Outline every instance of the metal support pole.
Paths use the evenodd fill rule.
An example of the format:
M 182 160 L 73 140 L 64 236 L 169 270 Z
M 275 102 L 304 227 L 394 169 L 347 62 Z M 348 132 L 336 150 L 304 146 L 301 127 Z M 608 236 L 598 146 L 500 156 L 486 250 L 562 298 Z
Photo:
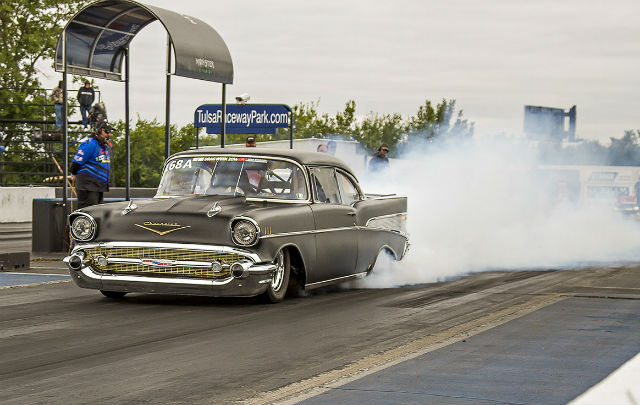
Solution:
M 226 123 L 226 85 L 224 82 L 222 85 L 222 110 L 221 131 L 221 148 L 225 148 Z
M 63 209 L 65 217 L 65 225 L 69 214 L 68 210 L 67 197 L 68 189 L 67 185 L 68 169 L 69 162 L 68 161 L 68 144 L 67 111 L 67 70 L 66 39 L 66 30 L 63 31 L 62 44 L 63 72 L 63 106 L 62 110 L 63 120 L 63 131 L 62 135 L 63 151 Z M 63 236 L 63 240 L 67 239 Z
M 130 109 L 129 100 L 130 61 L 129 47 L 127 47 L 124 52 L 125 52 L 125 129 L 126 171 L 125 194 L 125 200 L 129 201 L 131 197 L 130 194 L 130 120 L 129 113 Z
M 169 35 L 167 35 L 167 59 L 166 82 L 166 108 L 165 131 L 165 159 L 170 156 L 170 96 L 171 74 L 171 39 Z
M 194 127 L 195 131 L 195 148 L 198 149 L 199 147 L 199 127 Z
M 290 111 L 290 149 L 293 149 L 293 120 L 294 116 L 293 111 Z

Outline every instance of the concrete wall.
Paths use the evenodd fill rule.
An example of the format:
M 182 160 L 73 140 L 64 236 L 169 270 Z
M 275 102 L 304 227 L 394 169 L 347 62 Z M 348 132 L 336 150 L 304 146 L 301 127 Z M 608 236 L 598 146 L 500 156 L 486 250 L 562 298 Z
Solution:
M 17 222 L 32 222 L 32 200 L 35 198 L 55 198 L 55 187 L 0 187 L 0 223 Z

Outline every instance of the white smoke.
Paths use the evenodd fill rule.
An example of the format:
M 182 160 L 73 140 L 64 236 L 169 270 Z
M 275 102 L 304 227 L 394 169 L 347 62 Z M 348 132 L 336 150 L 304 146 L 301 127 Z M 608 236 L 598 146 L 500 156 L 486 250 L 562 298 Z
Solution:
M 408 230 L 412 247 L 403 262 L 395 262 L 387 257 L 380 257 L 371 276 L 359 282 L 358 286 L 376 288 L 437 281 L 453 276 L 484 270 L 574 268 L 601 263 L 616 263 L 640 260 L 640 220 L 615 212 L 611 205 L 598 205 L 561 201 L 550 191 L 550 183 L 539 172 L 534 150 L 519 142 L 484 138 L 445 145 L 429 145 L 393 161 L 389 170 L 382 174 L 360 176 L 364 192 L 393 193 L 408 196 Z

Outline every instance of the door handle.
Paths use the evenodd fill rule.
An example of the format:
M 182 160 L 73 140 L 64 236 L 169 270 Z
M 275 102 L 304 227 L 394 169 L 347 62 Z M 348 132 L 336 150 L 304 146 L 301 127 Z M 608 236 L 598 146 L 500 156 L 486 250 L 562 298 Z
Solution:
M 348 212 L 347 215 L 352 216 L 356 216 L 356 213 L 354 212 Z

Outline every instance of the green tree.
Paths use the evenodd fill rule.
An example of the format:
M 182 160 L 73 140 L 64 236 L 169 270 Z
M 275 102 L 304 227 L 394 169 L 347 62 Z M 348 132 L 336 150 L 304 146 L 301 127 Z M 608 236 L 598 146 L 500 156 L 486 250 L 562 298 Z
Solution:
M 463 118 L 463 110 L 455 112 L 456 100 L 454 99 L 448 100 L 444 99 L 434 108 L 430 100 L 426 100 L 424 105 L 420 106 L 415 116 L 409 117 L 407 128 L 411 137 L 416 137 L 428 140 L 432 140 L 437 137 L 442 139 L 461 138 L 468 138 L 473 136 L 474 128 L 474 124 Z
M 640 165 L 640 130 L 626 130 L 621 138 L 617 139 L 612 137 L 610 147 L 609 147 L 607 160 L 609 165 L 629 166 Z
M 362 146 L 370 152 L 375 151 L 383 143 L 388 145 L 391 149 L 392 157 L 394 153 L 394 146 L 402 139 L 406 132 L 406 127 L 401 115 L 399 113 L 389 114 L 379 114 L 371 112 L 369 116 L 364 119 L 357 127 L 353 137 L 356 140 L 360 142 Z
M 0 39 L 2 43 L 0 50 L 0 89 L 0 104 L 7 107 L 0 109 L 0 117 L 16 119 L 32 119 L 41 117 L 42 112 L 40 108 L 34 108 L 30 104 L 41 105 L 36 98 L 44 96 L 35 92 L 41 85 L 38 76 L 39 72 L 37 68 L 38 63 L 48 59 L 53 60 L 58 38 L 64 24 L 72 14 L 82 6 L 84 2 L 72 0 L 4 0 L 0 4 Z
M 131 148 L 130 165 L 131 169 L 130 178 L 132 187 L 155 187 L 159 184 L 160 175 L 164 159 L 164 127 L 155 120 L 151 121 L 139 119 L 137 123 L 130 131 L 130 142 Z M 114 133 L 112 137 L 112 167 L 114 183 L 119 187 L 125 186 L 126 164 L 125 125 L 123 121 L 119 121 L 114 125 Z M 176 128 L 171 125 L 170 132 L 175 134 Z
M 336 134 L 347 136 L 351 136 L 355 135 L 357 129 L 355 115 L 356 108 L 356 104 L 354 100 L 348 100 L 345 105 L 345 109 L 341 112 L 336 113 L 335 118 L 330 118 L 329 123 L 331 133 Z
M 42 91 L 38 68 L 39 64 L 53 59 L 57 40 L 64 24 L 73 13 L 83 5 L 83 1 L 67 0 L 3 0 L 0 4 L 0 40 L 2 44 L 0 48 L 0 119 L 29 121 L 34 120 L 53 120 L 54 112 L 49 92 Z M 9 152 L 2 155 L 3 165 L 0 181 L 10 183 L 40 183 L 55 170 L 50 158 L 33 154 L 33 152 L 62 152 L 56 145 L 45 145 L 38 139 L 39 135 L 32 131 L 32 125 L 17 123 L 0 123 L 0 142 L 9 148 Z M 12 171 L 21 172 L 17 174 L 8 173 Z
M 332 131 L 332 128 L 328 114 L 320 115 L 317 110 L 320 100 L 318 100 L 307 103 L 300 103 L 293 106 L 292 109 L 294 115 L 293 124 L 293 132 L 295 138 L 302 138 L 321 137 Z

